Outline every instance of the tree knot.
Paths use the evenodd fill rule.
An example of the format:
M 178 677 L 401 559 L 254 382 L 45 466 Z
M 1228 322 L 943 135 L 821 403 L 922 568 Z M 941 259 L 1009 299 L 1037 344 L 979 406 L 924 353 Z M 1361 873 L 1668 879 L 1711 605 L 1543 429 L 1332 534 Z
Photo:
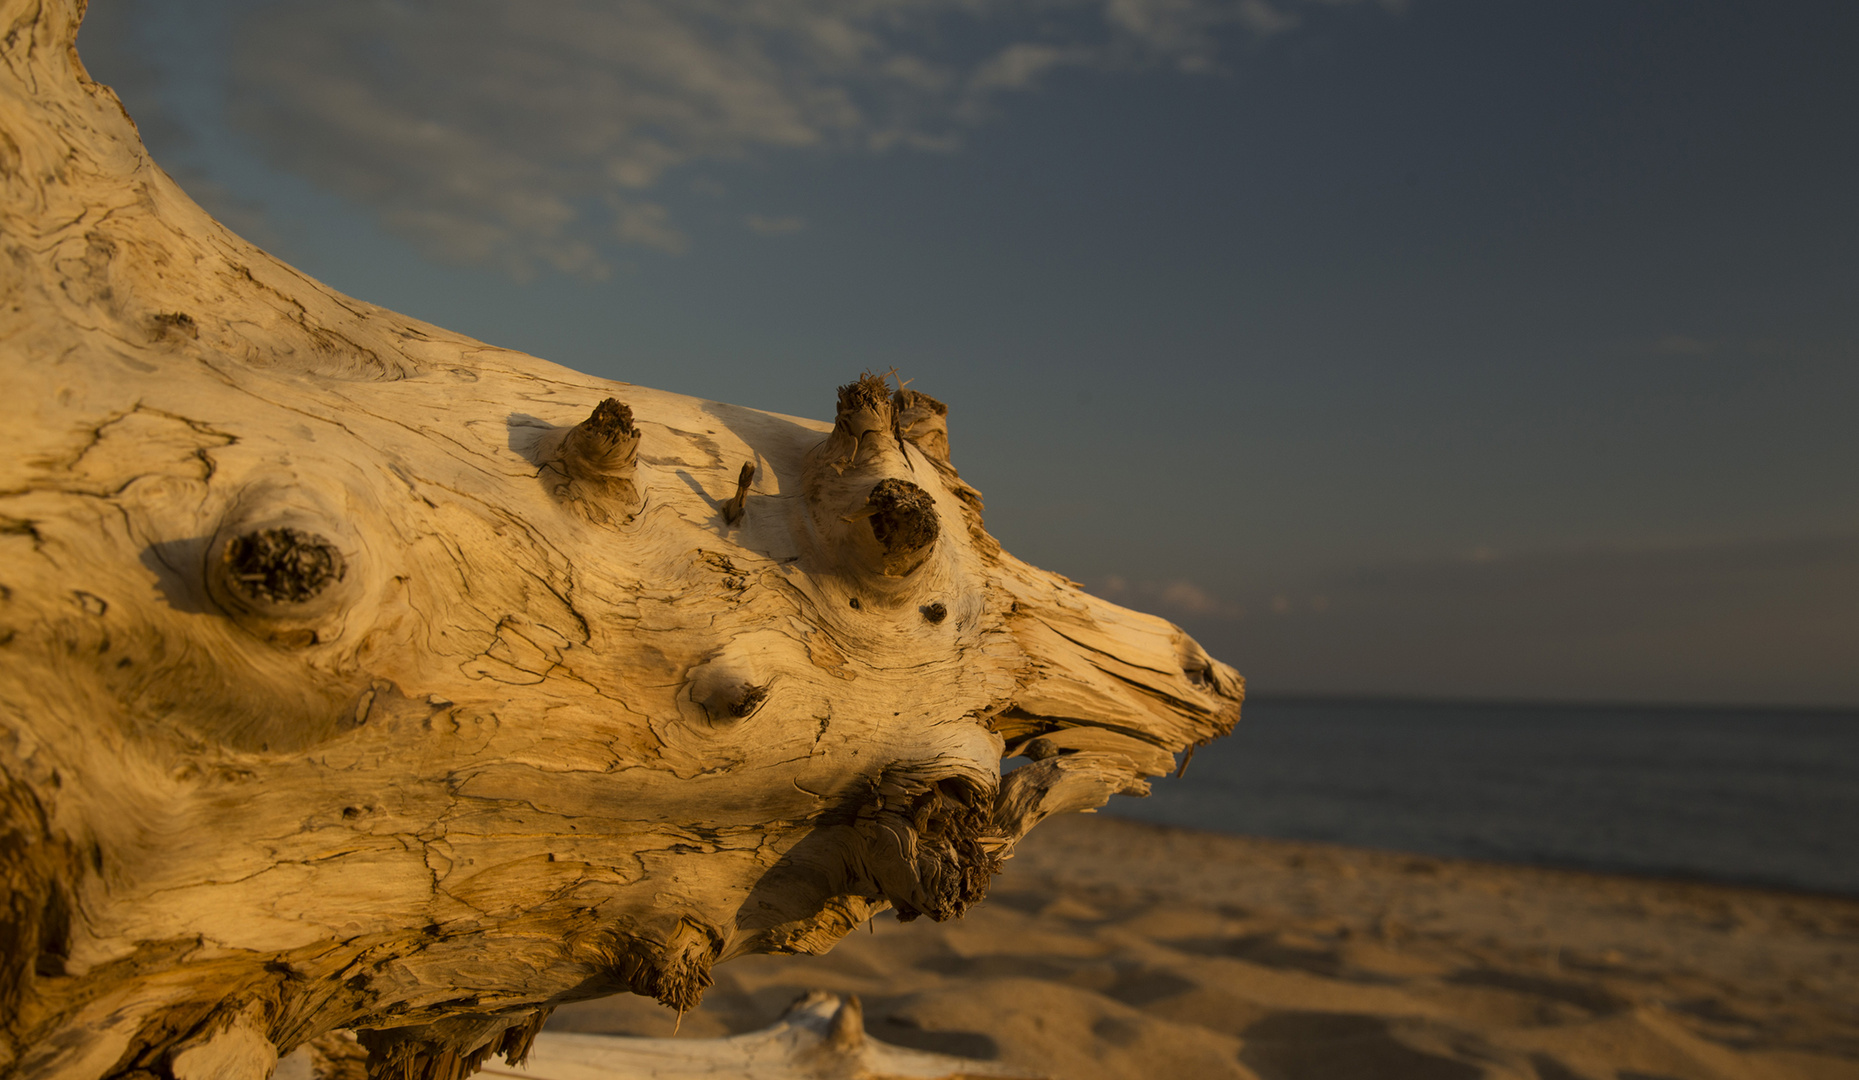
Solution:
M 235 536 L 227 544 L 223 553 L 230 583 L 249 600 L 272 604 L 300 604 L 312 600 L 345 574 L 341 554 L 327 539 L 313 533 L 289 527 L 274 527 Z

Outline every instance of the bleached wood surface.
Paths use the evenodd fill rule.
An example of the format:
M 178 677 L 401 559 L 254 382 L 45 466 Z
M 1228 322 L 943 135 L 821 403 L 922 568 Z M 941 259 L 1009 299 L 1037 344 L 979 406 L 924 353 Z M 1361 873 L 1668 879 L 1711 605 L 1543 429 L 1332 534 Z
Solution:
M 337 295 L 226 231 L 152 165 L 113 93 L 86 77 L 72 45 L 81 9 L 73 0 L 0 0 L 0 386 L 12 411 L 0 440 L 0 882 L 0 1076 L 262 1077 L 279 1055 L 336 1028 L 360 1028 L 375 1075 L 451 1080 L 497 1051 L 521 1053 L 554 1003 L 631 990 L 688 1009 L 718 962 L 751 952 L 819 952 L 878 911 L 957 917 L 1038 819 L 1141 789 L 1182 749 L 1230 730 L 1243 683 L 1170 623 L 1114 606 L 1002 552 L 983 529 L 979 496 L 953 470 L 942 404 L 865 378 L 843 386 L 828 424 L 598 380 Z M 739 514 L 731 503 L 743 465 L 755 468 Z M 1001 781 L 1003 754 L 1039 759 Z
M 517 1080 L 772 1080 L 810 1080 L 853 1076 L 873 1080 L 982 1080 L 986 1078 L 1039 1079 L 1031 1074 L 982 1061 L 971 1061 L 887 1044 L 865 1035 L 859 1001 L 817 991 L 791 1006 L 787 1014 L 767 1029 L 733 1037 L 701 1040 L 641 1038 L 547 1032 L 539 1035 L 522 1065 L 493 1062 L 483 1068 L 484 1075 Z

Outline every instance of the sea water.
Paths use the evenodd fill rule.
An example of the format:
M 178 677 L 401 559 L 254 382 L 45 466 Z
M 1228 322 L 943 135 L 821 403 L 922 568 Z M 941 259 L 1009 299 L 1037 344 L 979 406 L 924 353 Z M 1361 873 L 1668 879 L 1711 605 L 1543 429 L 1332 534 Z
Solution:
M 1859 895 L 1859 713 L 1795 711 L 1394 702 L 1260 700 L 1247 702 L 1235 734 L 1199 749 L 1183 778 L 1155 780 L 1149 799 L 1115 798 L 1106 812 L 1143 820 L 1222 831 L 1451 856 L 1694 878 Z

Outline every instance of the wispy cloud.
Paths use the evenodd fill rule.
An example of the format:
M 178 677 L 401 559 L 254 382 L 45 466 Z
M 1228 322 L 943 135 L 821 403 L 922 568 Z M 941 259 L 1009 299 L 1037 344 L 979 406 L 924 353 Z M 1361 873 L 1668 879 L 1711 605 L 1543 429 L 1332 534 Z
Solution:
M 1295 26 L 1299 8 L 1352 0 L 618 0 L 609 2 L 280 0 L 248 9 L 238 31 L 231 98 L 236 121 L 281 165 L 377 210 L 384 224 L 445 261 L 502 266 L 520 277 L 544 269 L 589 276 L 604 274 L 603 238 L 676 254 L 690 242 L 653 191 L 669 173 L 692 164 L 795 149 L 852 153 L 956 150 L 965 129 L 988 118 L 1001 95 L 1035 90 L 1057 70 L 1170 66 L 1192 72 L 1213 70 L 1225 35 L 1274 36 Z
M 1148 607 L 1171 616 L 1223 619 L 1239 619 L 1244 613 L 1239 605 L 1227 602 L 1200 585 L 1185 579 L 1132 582 L 1120 576 L 1112 575 L 1097 583 L 1092 591 L 1108 599 L 1141 607 Z
M 1001 49 L 978 66 L 968 80 L 967 89 L 972 96 L 982 99 L 996 91 L 1022 91 L 1032 89 L 1049 73 L 1062 67 L 1092 64 L 1096 55 L 1092 49 L 1077 46 L 1065 47 L 1051 44 L 1022 42 L 1013 44 Z

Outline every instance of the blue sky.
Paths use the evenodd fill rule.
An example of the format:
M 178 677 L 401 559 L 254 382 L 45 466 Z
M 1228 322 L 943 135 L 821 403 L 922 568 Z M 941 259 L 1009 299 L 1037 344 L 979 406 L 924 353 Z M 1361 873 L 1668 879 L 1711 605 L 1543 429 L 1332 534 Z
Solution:
M 640 0 L 607 3 L 96 0 L 79 47 L 95 76 L 119 89 L 159 163 L 235 229 L 340 290 L 602 376 L 790 413 L 830 416 L 833 387 L 867 368 L 892 369 L 950 405 L 955 463 L 987 494 L 989 526 L 1016 554 L 1180 622 L 1249 677 L 1255 691 L 1859 706 L 1859 181 L 1859 8 L 1837 2 L 1374 0 Z

